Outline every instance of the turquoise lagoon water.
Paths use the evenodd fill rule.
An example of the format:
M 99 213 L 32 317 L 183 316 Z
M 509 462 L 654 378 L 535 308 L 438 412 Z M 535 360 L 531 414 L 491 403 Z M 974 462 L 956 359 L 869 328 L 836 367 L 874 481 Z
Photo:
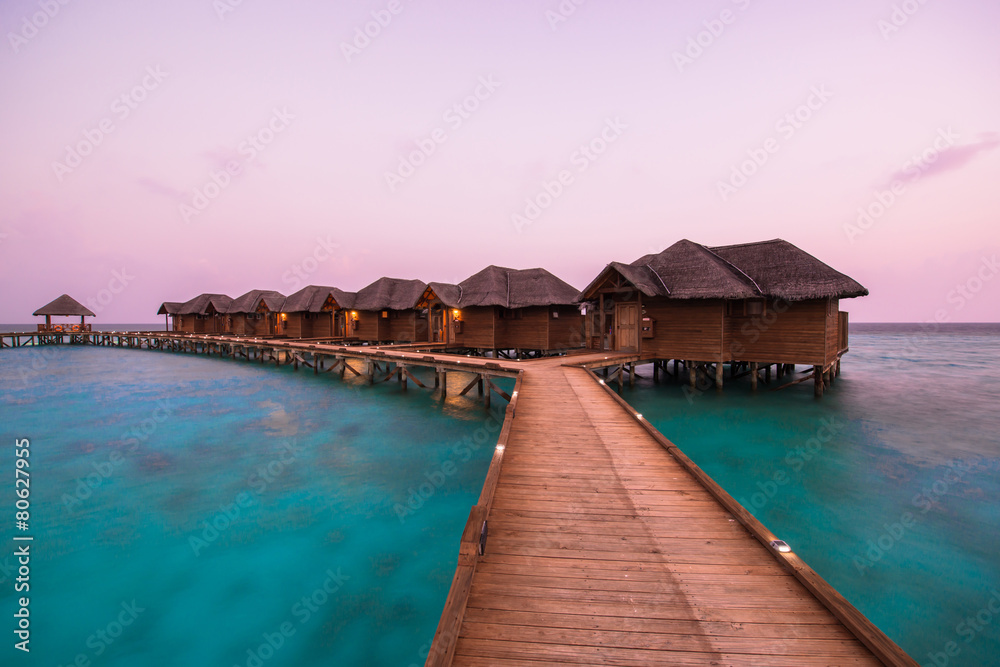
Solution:
M 648 365 L 636 387 L 623 393 L 627 400 L 719 483 L 922 665 L 1000 666 L 1000 494 L 1000 327 L 993 325 L 955 325 L 934 331 L 911 325 L 853 325 L 850 352 L 843 360 L 841 377 L 823 399 L 815 401 L 811 382 L 775 392 L 764 390 L 752 395 L 747 378 L 716 392 L 692 393 L 673 383 L 652 384 Z
M 371 387 L 360 381 L 241 362 L 167 353 L 69 346 L 0 351 L 0 434 L 3 440 L 0 528 L 0 598 L 3 664 L 140 666 L 422 665 L 454 572 L 461 529 L 479 494 L 499 428 L 498 412 L 487 413 L 472 397 L 441 399 L 414 387 L 405 393 L 393 382 Z M 12 648 L 16 597 L 15 534 L 33 536 L 30 578 L 31 652 L 27 657 Z M 14 442 L 30 439 L 31 513 L 28 532 L 14 530 Z

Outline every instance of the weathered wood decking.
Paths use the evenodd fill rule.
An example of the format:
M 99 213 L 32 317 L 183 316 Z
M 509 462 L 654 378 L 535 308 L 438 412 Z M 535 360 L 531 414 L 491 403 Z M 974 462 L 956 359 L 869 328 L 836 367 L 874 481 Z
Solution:
M 718 500 L 583 368 L 563 367 L 564 358 L 526 364 L 513 419 L 502 450 L 502 466 L 487 514 L 488 532 L 484 555 L 475 558 L 464 610 L 459 609 L 457 630 L 448 631 L 444 617 L 427 664 L 482 665 L 601 664 L 632 665 L 841 665 L 916 664 L 877 630 L 859 623 L 880 651 L 882 661 L 817 598 L 778 558 L 795 568 L 801 567 L 823 587 L 825 583 L 792 554 L 776 557 Z

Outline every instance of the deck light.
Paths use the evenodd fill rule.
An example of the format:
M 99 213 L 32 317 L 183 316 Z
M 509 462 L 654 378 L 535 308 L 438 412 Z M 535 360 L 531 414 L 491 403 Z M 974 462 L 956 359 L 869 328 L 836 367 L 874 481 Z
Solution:
M 636 413 L 636 415 L 635 415 L 637 419 L 642 420 L 643 418 L 642 414 L 640 413 Z
M 599 379 L 599 384 L 604 385 L 605 383 L 603 379 Z
M 505 445 L 503 444 L 499 444 L 499 442 L 496 446 L 496 452 L 501 453 L 505 452 Z
M 770 542 L 770 546 L 780 553 L 790 553 L 792 550 L 788 544 L 782 540 L 774 540 Z

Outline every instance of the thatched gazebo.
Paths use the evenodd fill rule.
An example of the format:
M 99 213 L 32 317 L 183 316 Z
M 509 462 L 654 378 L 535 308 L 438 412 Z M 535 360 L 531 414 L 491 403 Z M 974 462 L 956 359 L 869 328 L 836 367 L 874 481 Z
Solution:
M 163 302 L 157 312 L 158 315 L 165 315 L 165 331 L 177 330 L 177 324 L 176 320 L 184 303 L 180 302 Z M 174 325 L 171 329 L 170 322 L 170 318 L 174 318 Z
M 87 332 L 91 331 L 91 326 L 85 322 L 85 316 L 96 317 L 93 312 L 68 295 L 64 294 L 48 304 L 40 308 L 33 313 L 34 316 L 45 316 L 45 324 L 38 324 L 38 332 Z M 80 317 L 80 324 L 57 324 L 53 325 L 51 320 L 52 316 Z

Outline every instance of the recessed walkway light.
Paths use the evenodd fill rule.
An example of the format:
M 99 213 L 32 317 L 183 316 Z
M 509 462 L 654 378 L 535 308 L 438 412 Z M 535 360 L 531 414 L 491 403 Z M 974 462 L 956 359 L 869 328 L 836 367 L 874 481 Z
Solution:
M 790 553 L 792 550 L 788 544 L 782 540 L 774 540 L 770 542 L 770 546 L 780 553 Z

